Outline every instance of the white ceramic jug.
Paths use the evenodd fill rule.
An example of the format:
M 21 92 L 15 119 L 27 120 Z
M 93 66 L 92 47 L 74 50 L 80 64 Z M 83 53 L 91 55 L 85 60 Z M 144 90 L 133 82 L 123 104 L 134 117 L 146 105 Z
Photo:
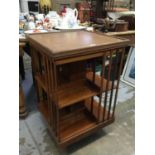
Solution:
M 67 28 L 71 28 L 77 25 L 77 22 L 78 12 L 76 8 L 75 9 L 67 8 L 66 7 L 66 12 L 61 22 L 61 27 Z

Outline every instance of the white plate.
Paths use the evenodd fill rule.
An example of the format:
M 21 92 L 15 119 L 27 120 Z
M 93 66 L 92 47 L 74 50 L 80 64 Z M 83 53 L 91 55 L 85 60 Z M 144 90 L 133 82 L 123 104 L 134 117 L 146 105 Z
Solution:
M 45 30 L 39 30 L 35 32 L 35 30 L 28 30 L 23 32 L 26 34 L 39 33 L 45 33 L 49 31 Z
M 61 27 L 57 26 L 59 27 L 55 27 L 56 29 L 63 30 L 77 30 L 86 29 L 86 27 L 82 26 L 78 26 L 71 28 L 66 28 L 68 27 L 64 28 L 66 27 Z

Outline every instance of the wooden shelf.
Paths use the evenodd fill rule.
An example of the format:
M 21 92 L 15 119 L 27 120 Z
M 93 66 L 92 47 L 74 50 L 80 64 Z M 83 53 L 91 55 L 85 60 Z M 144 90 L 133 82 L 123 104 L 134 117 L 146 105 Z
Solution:
M 90 98 L 83 101 L 83 108 L 77 109 L 71 113 L 67 114 L 66 116 L 62 116 L 60 120 L 60 140 L 62 143 L 66 141 L 68 141 L 85 133 L 92 129 L 97 127 L 98 125 L 96 122 L 96 121 L 98 117 L 98 105 L 99 105 L 94 99 L 94 105 L 93 103 L 94 108 L 93 113 L 90 112 L 91 102 L 91 98 Z M 102 121 L 103 117 L 103 111 L 104 109 L 105 108 L 101 107 L 100 114 L 100 119 L 98 120 Z M 105 109 L 105 117 L 107 120 L 108 113 Z M 109 121 L 113 120 L 112 119 L 112 116 L 110 113 Z
M 99 89 L 92 87 L 89 83 L 89 86 L 86 81 L 87 80 L 81 80 L 83 81 L 79 81 L 69 84 L 61 90 L 58 93 L 58 99 L 59 107 L 60 109 L 73 104 L 83 100 L 90 97 L 97 95 L 99 93 Z
M 95 85 L 100 88 L 101 86 L 101 80 L 102 80 L 101 76 L 100 76 L 96 74 L 95 75 Z M 93 72 L 89 71 L 91 72 L 87 72 L 86 77 L 89 81 L 92 81 L 93 79 Z M 108 81 L 109 80 L 107 80 L 103 78 L 103 83 L 102 88 L 103 86 L 103 91 L 106 91 L 106 85 Z M 108 90 L 111 90 L 112 88 L 112 81 L 109 81 L 108 88 Z M 113 89 L 117 88 L 116 87 L 116 84 L 115 83 Z
M 74 138 L 75 137 L 76 137 L 87 131 L 92 130 L 90 129 L 96 126 L 96 124 L 95 119 L 91 116 L 86 113 L 86 110 L 80 110 L 78 114 L 76 113 L 72 113 L 72 116 L 70 113 L 70 117 L 66 117 L 66 119 L 61 120 L 60 123 L 60 140 L 63 144 L 64 141 L 67 141 Z
M 103 121 L 103 112 L 105 109 L 105 114 L 104 119 L 107 120 L 108 118 L 108 111 L 102 106 L 101 105 L 99 116 L 99 120 L 100 122 Z M 98 113 L 99 103 L 97 103 L 94 99 L 93 104 L 93 115 L 97 120 L 98 118 Z M 85 105 L 88 110 L 91 111 L 91 99 L 90 98 L 85 100 Z M 112 117 L 112 114 L 110 112 L 109 119 L 113 118 Z

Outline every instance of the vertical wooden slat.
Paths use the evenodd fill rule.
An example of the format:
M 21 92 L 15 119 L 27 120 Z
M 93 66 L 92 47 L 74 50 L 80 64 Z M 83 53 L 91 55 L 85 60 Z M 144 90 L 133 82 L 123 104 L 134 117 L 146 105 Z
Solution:
M 51 98 L 53 85 L 51 84 L 53 83 L 52 76 L 51 74 L 53 70 L 52 71 L 52 67 L 51 62 L 49 57 L 48 62 L 49 76 L 49 82 L 50 80 L 49 85 L 49 100 L 50 104 L 49 102 L 50 106 L 50 110 L 49 110 L 51 114 L 50 118 L 51 116 L 51 125 L 54 132 L 54 127 L 53 126 L 54 122 L 53 111 L 53 103 Z
M 49 118 L 48 117 L 49 121 L 50 127 L 52 124 L 51 109 L 50 111 L 51 107 L 50 100 L 50 87 L 51 83 L 49 75 L 50 74 L 49 71 L 50 73 L 49 66 L 48 59 L 49 58 L 45 57 L 45 65 L 46 75 L 46 79 L 47 83 L 46 81 L 47 87 L 47 92 L 48 90 L 47 95 L 48 108 L 48 112 Z
M 45 85 L 45 86 L 47 89 L 48 91 L 48 85 L 47 72 L 46 64 L 45 60 L 46 62 L 45 58 L 46 59 L 44 54 L 42 54 L 42 73 Z
M 96 61 L 97 60 L 93 59 L 93 67 L 92 65 L 93 69 L 92 67 L 93 71 L 93 77 L 92 82 L 95 83 L 95 71 L 96 65 Z
M 58 134 L 57 131 L 57 116 L 56 103 L 57 105 L 56 100 L 56 74 L 55 76 L 56 72 L 55 67 L 54 68 L 54 64 L 52 61 L 53 72 L 52 76 L 53 74 L 53 94 L 52 92 L 53 96 L 52 94 L 53 100 L 52 98 L 53 102 L 53 108 L 54 112 L 53 110 L 54 114 L 54 121 L 55 123 L 54 124 L 56 136 Z
M 94 58 L 92 61 L 93 63 L 92 68 L 93 74 L 92 83 L 95 84 L 95 74 L 96 64 L 96 60 Z M 91 113 L 93 113 L 93 107 L 94 101 L 94 97 L 91 97 Z
M 50 71 L 50 78 L 51 84 L 50 86 L 51 90 L 50 88 L 50 93 L 52 93 L 54 89 L 54 84 L 53 71 L 53 64 L 51 60 L 49 60 L 50 65 L 49 63 Z
M 52 96 L 53 98 L 52 94 L 53 82 L 52 74 L 53 76 L 53 72 L 52 65 L 50 57 L 48 61 L 49 71 L 49 82 L 50 80 L 49 87 L 49 96 L 50 104 L 51 108 L 50 106 L 51 120 L 52 125 L 51 123 L 51 125 L 54 133 L 55 128 L 54 127 L 54 114 L 53 110 L 54 112 L 53 107 L 53 103 Z
M 105 64 L 106 58 L 105 60 L 105 55 L 103 55 L 102 60 L 102 66 L 101 77 L 101 81 L 100 94 L 99 104 L 98 111 L 98 122 L 100 122 L 100 117 L 101 105 L 102 99 L 103 87 L 103 83 L 104 85 L 103 81 L 105 69 Z
M 104 104 L 103 117 L 103 121 L 105 121 L 105 115 L 107 102 L 108 90 L 109 83 L 110 77 L 110 73 L 112 61 L 112 52 L 110 52 L 110 62 L 108 68 L 108 80 L 106 84 L 105 96 L 104 100 Z M 108 52 L 108 54 L 109 54 L 109 53 Z
M 51 109 L 53 123 L 52 126 L 54 134 L 56 131 L 56 124 L 55 126 L 56 122 L 56 117 L 55 119 L 56 116 L 55 111 L 54 96 L 54 79 L 53 74 L 54 76 L 53 67 L 53 62 L 51 60 L 50 58 L 49 62 L 50 60 L 50 79 L 51 83 L 50 88 L 51 88 L 50 93 Z
M 40 61 L 41 65 L 41 70 L 43 82 L 44 83 L 47 90 L 48 90 L 48 88 L 47 85 L 48 87 L 47 82 L 48 82 L 47 79 L 46 68 L 45 59 L 45 55 L 40 53 L 41 63 Z M 43 98 L 45 102 L 44 104 L 46 104 L 47 100 L 47 96 L 45 95 L 49 92 L 44 92 L 46 91 L 42 90 L 43 94 Z
M 110 115 L 112 102 L 113 94 L 114 85 L 115 81 L 115 77 L 112 78 L 114 78 L 112 81 L 112 85 L 110 94 L 110 98 L 108 111 L 108 115 L 107 119 L 109 119 Z M 111 68 L 111 74 L 112 74 L 115 76 L 117 71 L 117 66 L 118 58 L 116 54 L 116 64 L 113 65 L 114 69 L 113 71 Z M 112 72 L 114 71 L 114 74 Z M 114 52 L 113 51 L 113 53 L 114 53 Z
M 37 82 L 34 77 L 35 77 L 35 76 L 38 72 L 39 68 L 38 63 L 38 58 L 37 51 L 33 48 L 31 48 L 31 53 L 30 51 L 31 55 L 31 59 L 32 63 L 31 61 L 32 68 L 33 80 L 35 88 L 37 95 L 37 101 L 40 102 L 41 100 L 40 101 L 41 97 L 41 91 L 39 87 Z
M 117 98 L 119 85 L 121 72 L 122 70 L 123 61 L 124 57 L 125 49 L 123 48 L 124 49 L 120 49 L 122 50 L 121 55 L 121 60 L 119 68 L 118 76 L 116 90 L 114 102 L 114 105 L 113 110 L 112 117 L 114 117 L 115 110 Z
M 55 64 L 53 62 L 53 68 L 54 66 L 53 70 L 54 68 L 54 99 L 56 110 L 56 134 L 58 138 L 59 141 L 60 139 L 59 124 L 59 111 L 58 102 L 58 98 L 57 94 L 58 88 L 57 73 L 57 69 Z
M 38 57 L 38 61 L 37 59 L 39 67 L 39 72 L 41 76 L 42 74 L 42 70 L 41 57 L 39 52 L 37 53 Z
M 37 75 L 39 70 L 38 59 L 38 52 L 33 48 L 31 48 L 31 53 L 30 51 L 31 54 L 31 59 L 32 57 L 31 61 L 32 69 L 33 83 L 35 87 L 36 82 L 35 77 L 35 75 Z

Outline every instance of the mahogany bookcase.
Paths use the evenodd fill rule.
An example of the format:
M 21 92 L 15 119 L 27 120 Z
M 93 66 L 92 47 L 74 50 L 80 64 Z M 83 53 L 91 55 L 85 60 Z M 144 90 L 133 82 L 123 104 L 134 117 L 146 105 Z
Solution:
M 86 31 L 81 31 L 63 32 L 59 32 L 39 34 L 29 35 L 28 40 L 29 41 L 32 59 L 32 68 L 38 100 L 38 108 L 43 115 L 48 124 L 49 130 L 59 147 L 65 147 L 70 144 L 114 122 L 115 111 L 119 85 L 120 75 L 121 74 L 125 48 L 129 44 L 129 40 L 125 39 L 122 39 Z M 96 71 L 96 66 L 100 66 L 100 72 Z

